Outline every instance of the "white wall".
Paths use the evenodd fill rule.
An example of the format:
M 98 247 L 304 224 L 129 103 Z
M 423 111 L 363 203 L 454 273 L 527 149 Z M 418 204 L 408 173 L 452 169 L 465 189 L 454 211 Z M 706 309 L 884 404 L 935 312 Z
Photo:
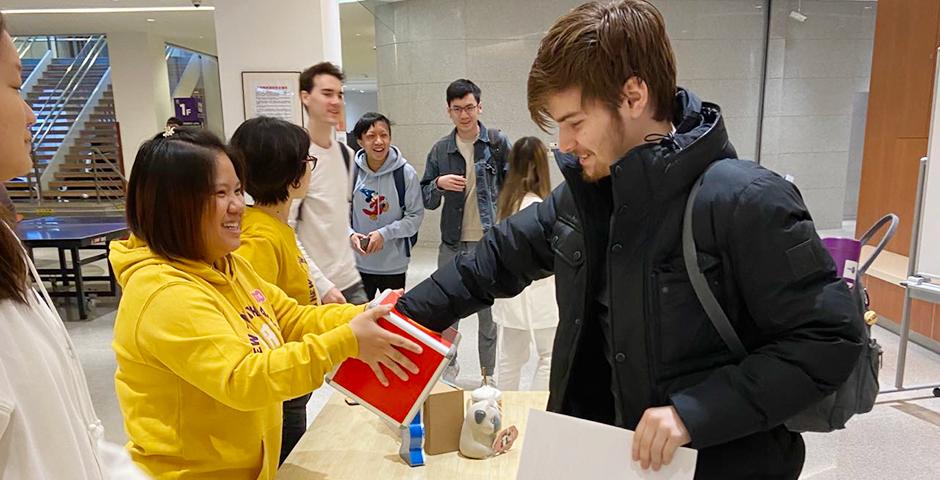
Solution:
M 173 114 L 173 108 L 170 97 L 168 73 L 164 55 L 165 39 L 150 34 L 137 32 L 116 32 L 107 34 L 109 52 L 111 65 L 116 117 L 120 124 L 125 173 L 130 173 L 136 153 L 141 143 L 163 129 L 167 118 Z
M 314 64 L 326 60 L 341 63 L 338 3 L 334 0 L 279 0 L 275 5 L 271 2 L 236 2 L 232 1 L 216 2 L 215 25 L 218 53 L 223 115 L 226 135 L 231 135 L 244 119 L 241 71 L 301 71 Z

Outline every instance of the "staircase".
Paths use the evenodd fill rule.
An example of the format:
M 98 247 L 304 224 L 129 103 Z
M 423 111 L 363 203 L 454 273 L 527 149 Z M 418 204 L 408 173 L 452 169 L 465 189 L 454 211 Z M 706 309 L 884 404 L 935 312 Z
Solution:
M 119 134 L 115 118 L 113 95 L 110 85 L 94 108 L 78 137 L 65 155 L 65 160 L 54 173 L 54 180 L 50 181 L 48 191 L 44 191 L 44 198 L 64 202 L 76 200 L 95 200 L 99 201 L 123 199 L 125 186 L 124 176 L 120 170 L 120 149 Z
M 22 68 L 21 77 L 21 82 L 25 82 L 26 80 L 33 71 L 40 61 L 40 59 L 21 59 Z
M 56 154 L 67 134 L 108 68 L 108 57 L 97 57 L 88 67 L 83 77 L 76 78 L 73 58 L 59 58 L 53 60 L 36 84 L 26 95 L 26 101 L 37 115 L 37 121 L 33 128 L 34 137 L 38 136 L 42 125 L 46 124 L 48 129 L 40 143 L 34 143 L 33 150 L 34 170 L 26 177 L 22 177 L 5 183 L 10 196 L 15 202 L 36 198 L 37 183 L 47 166 Z M 100 110 L 92 114 L 91 123 L 113 123 L 113 100 L 107 100 L 111 103 L 99 106 Z M 115 137 L 112 135 L 106 144 L 97 145 L 102 152 L 109 151 L 114 152 Z M 90 153 L 89 147 L 83 150 L 79 147 L 73 150 L 72 154 Z M 73 77 L 75 80 L 69 92 L 65 90 Z M 88 140 L 90 144 L 96 137 L 90 136 Z

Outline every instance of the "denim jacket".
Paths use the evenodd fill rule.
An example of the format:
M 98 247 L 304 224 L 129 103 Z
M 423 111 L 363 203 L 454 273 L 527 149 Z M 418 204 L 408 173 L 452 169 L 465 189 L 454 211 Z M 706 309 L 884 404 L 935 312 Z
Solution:
M 447 135 L 435 143 L 428 155 L 423 178 L 420 183 L 425 208 L 433 210 L 439 207 L 443 198 L 444 209 L 441 219 L 441 239 L 444 244 L 455 246 L 460 241 L 465 198 L 464 192 L 445 191 L 437 188 L 435 181 L 440 176 L 451 174 L 465 176 L 467 163 L 459 151 L 456 140 L 456 128 Z M 476 173 L 476 199 L 481 223 L 484 233 L 497 223 L 496 209 L 499 192 L 508 171 L 508 155 L 512 145 L 504 133 L 499 132 L 491 138 L 490 131 L 480 122 L 480 134 L 474 145 L 474 154 Z

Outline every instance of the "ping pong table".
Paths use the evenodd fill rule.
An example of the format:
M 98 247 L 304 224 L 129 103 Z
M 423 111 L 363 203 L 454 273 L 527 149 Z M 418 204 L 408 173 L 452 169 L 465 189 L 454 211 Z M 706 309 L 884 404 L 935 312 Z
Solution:
M 82 272 L 82 266 L 107 258 L 110 240 L 126 237 L 129 231 L 124 217 L 104 216 L 53 216 L 26 220 L 17 224 L 16 232 L 32 259 L 34 248 L 54 248 L 58 250 L 59 267 L 37 269 L 43 281 L 60 281 L 67 289 L 63 291 L 50 291 L 50 296 L 63 297 L 76 297 L 80 320 L 87 320 L 88 301 L 85 282 L 92 281 L 107 281 L 110 287 L 106 292 L 94 291 L 95 294 L 103 296 L 115 296 L 118 291 L 110 262 L 107 262 L 108 276 L 85 276 Z M 104 251 L 84 258 L 79 255 L 82 250 Z M 66 264 L 66 250 L 71 254 L 71 266 Z M 70 288 L 70 283 L 74 283 L 74 290 Z

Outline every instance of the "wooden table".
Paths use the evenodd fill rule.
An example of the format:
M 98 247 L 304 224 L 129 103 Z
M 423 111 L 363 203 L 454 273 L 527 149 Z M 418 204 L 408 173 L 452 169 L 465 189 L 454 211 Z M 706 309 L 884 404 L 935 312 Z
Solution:
M 277 478 L 281 480 L 305 480 L 450 479 L 515 479 L 524 439 L 524 433 L 529 409 L 543 410 L 547 402 L 548 392 L 503 392 L 504 426 L 516 425 L 521 435 L 508 453 L 485 460 L 468 459 L 455 452 L 433 456 L 425 455 L 425 466 L 408 467 L 398 455 L 400 441 L 397 430 L 363 407 L 346 405 L 342 395 L 334 393 L 278 472 Z M 465 403 L 470 394 L 465 391 Z

